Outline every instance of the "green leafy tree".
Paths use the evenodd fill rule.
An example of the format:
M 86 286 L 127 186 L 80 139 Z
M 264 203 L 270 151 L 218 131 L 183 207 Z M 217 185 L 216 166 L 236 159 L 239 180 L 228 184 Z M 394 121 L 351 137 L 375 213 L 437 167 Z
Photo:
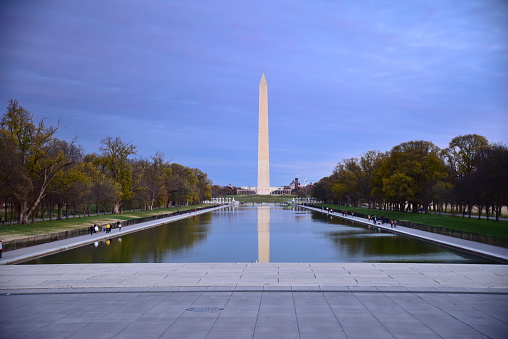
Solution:
M 198 203 L 204 200 L 209 200 L 212 196 L 211 191 L 212 181 L 208 178 L 207 174 L 200 170 L 196 168 L 195 167 L 194 172 L 194 173 L 197 179 L 198 200 L 194 202 Z
M 414 186 L 414 180 L 410 177 L 402 173 L 397 172 L 391 175 L 390 177 L 382 179 L 383 183 L 383 192 L 386 199 L 390 202 L 398 204 L 398 211 L 404 211 L 406 201 L 414 201 L 416 198 L 415 191 L 413 190 Z
M 199 180 L 194 170 L 188 167 L 174 163 L 169 166 L 170 170 L 165 177 L 165 184 L 168 204 L 185 205 L 192 203 L 199 202 L 199 190 L 198 186 Z
M 121 195 L 119 199 L 114 202 L 113 214 L 119 213 L 122 203 L 133 197 L 132 167 L 127 158 L 131 155 L 136 154 L 136 146 L 123 141 L 118 137 L 114 138 L 109 137 L 102 140 L 100 149 L 102 155 L 99 161 L 103 168 L 106 175 L 112 178 L 121 188 Z
M 359 165 L 361 170 L 357 176 L 358 185 L 362 199 L 368 203 L 369 209 L 375 201 L 375 197 L 372 193 L 372 187 L 371 185 L 373 178 L 375 170 L 379 167 L 381 162 L 385 158 L 386 154 L 379 151 L 369 151 L 360 156 Z
M 321 179 L 313 185 L 312 190 L 312 196 L 318 200 L 327 203 L 335 203 L 333 195 L 332 190 L 333 185 L 336 180 L 337 175 L 335 173 L 330 176 Z
M 378 174 L 382 179 L 383 187 L 383 192 L 391 197 L 397 196 L 398 198 L 408 202 L 414 213 L 418 212 L 418 208 L 422 205 L 425 210 L 431 202 L 432 198 L 432 188 L 438 181 L 447 177 L 448 171 L 443 161 L 440 157 L 440 149 L 431 142 L 427 141 L 411 141 L 394 146 L 388 156 L 383 161 L 379 169 Z M 403 185 L 398 189 L 394 189 L 397 184 Z M 406 196 L 401 196 L 404 191 Z
M 357 177 L 360 171 L 357 159 L 352 158 L 344 160 L 344 162 L 337 165 L 334 171 L 333 181 L 331 189 L 334 200 L 338 201 L 341 205 L 357 204 L 359 199 L 359 189 Z

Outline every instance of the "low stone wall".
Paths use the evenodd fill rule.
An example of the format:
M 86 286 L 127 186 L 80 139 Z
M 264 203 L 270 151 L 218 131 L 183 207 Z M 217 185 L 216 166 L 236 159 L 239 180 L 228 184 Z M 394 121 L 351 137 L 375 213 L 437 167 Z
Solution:
M 12 240 L 3 242 L 3 251 L 8 251 L 15 250 L 21 248 L 33 246 L 41 244 L 55 241 L 87 234 L 89 229 L 87 226 L 86 228 L 76 229 L 41 235 Z
M 453 237 L 487 244 L 501 247 L 508 248 L 508 239 L 492 236 L 483 235 L 475 233 L 456 230 L 451 229 L 443 227 L 427 225 L 408 221 L 398 221 L 398 225 L 419 230 Z M 355 213 L 355 216 L 368 219 L 368 215 L 360 213 Z M 317 208 L 321 208 L 321 206 L 306 204 L 309 206 Z M 333 212 L 342 213 L 342 210 L 335 210 Z
M 5 252 L 18 249 L 55 241 L 78 236 L 89 234 L 89 226 L 84 228 L 76 229 L 35 236 L 29 237 L 3 242 L 3 251 Z M 217 206 L 208 206 L 208 207 L 192 209 L 146 217 L 121 221 L 123 227 L 135 224 L 161 219 L 193 212 L 195 211 L 209 209 Z M 116 223 L 110 223 L 111 227 L 116 229 Z M 98 226 L 102 227 L 102 224 Z

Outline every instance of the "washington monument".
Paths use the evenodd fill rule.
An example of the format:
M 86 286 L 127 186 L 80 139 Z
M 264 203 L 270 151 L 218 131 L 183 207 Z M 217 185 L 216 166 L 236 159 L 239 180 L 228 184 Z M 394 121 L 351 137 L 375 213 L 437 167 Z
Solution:
M 268 115 L 268 92 L 267 83 L 263 72 L 259 86 L 259 114 L 258 137 L 258 175 L 257 194 L 262 195 L 270 195 L 270 174 L 269 151 L 269 138 Z

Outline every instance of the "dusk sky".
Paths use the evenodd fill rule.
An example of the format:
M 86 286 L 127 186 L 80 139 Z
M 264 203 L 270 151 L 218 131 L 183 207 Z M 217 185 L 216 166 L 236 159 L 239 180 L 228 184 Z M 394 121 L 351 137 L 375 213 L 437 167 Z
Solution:
M 216 185 L 257 186 L 257 160 L 258 85 L 263 72 L 268 83 L 272 186 L 288 185 L 294 177 L 316 181 L 331 174 L 337 162 L 372 150 L 387 151 L 397 144 L 413 140 L 427 140 L 444 149 L 453 137 L 473 133 L 484 135 L 490 142 L 506 143 L 508 139 L 508 0 L 347 1 L 218 1 L 161 1 L 85 1 L 63 0 L 57 1 L 3 0 L 0 5 L 0 98 L 3 115 L 8 99 L 16 99 L 39 120 L 43 118 L 51 125 L 63 122 L 57 137 L 70 141 L 76 137 L 86 153 L 98 153 L 101 139 L 118 137 L 137 146 L 137 157 L 148 157 L 163 151 L 167 160 L 203 170 Z

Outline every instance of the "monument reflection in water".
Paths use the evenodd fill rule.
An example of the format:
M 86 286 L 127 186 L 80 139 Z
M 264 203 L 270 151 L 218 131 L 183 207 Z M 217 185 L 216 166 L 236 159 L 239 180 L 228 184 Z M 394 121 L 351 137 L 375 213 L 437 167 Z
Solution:
M 381 231 L 375 226 L 370 227 L 339 218 L 305 210 L 286 208 L 273 205 L 251 205 L 215 211 L 119 237 L 27 262 L 27 264 L 76 263 L 149 263 L 176 262 L 180 263 L 213 262 L 311 262 L 318 263 L 347 262 L 351 263 L 370 262 L 475 263 L 492 263 L 485 259 L 449 249 L 426 242 Z
M 270 211 L 272 209 L 268 206 L 259 206 L 257 214 L 258 238 L 258 262 L 263 263 L 270 263 Z

